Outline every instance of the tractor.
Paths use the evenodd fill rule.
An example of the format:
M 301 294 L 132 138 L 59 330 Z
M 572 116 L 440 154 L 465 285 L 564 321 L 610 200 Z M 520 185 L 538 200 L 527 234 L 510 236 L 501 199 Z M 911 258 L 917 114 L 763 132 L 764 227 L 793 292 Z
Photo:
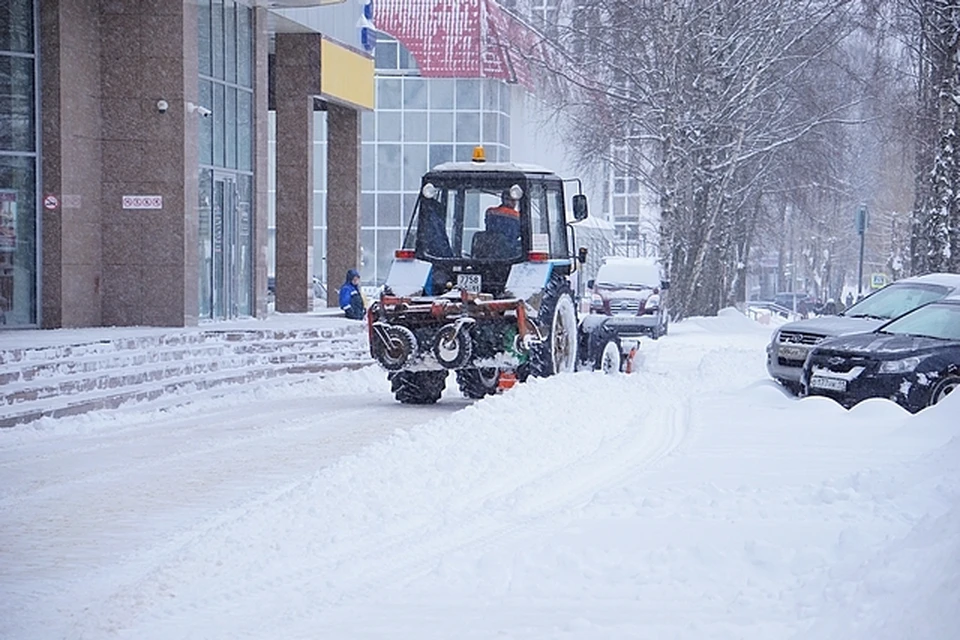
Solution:
M 473 161 L 444 163 L 422 176 L 420 192 L 401 248 L 397 250 L 382 292 L 366 312 L 371 355 L 386 371 L 397 401 L 408 404 L 433 404 L 441 397 L 450 371 L 454 371 L 461 393 L 477 400 L 530 376 L 544 377 L 575 370 L 580 359 L 598 361 L 597 354 L 582 352 L 593 342 L 578 335 L 577 304 L 571 276 L 587 257 L 585 248 L 572 256 L 572 230 L 569 226 L 563 180 L 548 169 L 530 165 L 486 162 L 482 146 L 475 149 Z M 578 193 L 571 198 L 573 220 L 580 221 L 587 217 L 587 202 L 577 179 Z

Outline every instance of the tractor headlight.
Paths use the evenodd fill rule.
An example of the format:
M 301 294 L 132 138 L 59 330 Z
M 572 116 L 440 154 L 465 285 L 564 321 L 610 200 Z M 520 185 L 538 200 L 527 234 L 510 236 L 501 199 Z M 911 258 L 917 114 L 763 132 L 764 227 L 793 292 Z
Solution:
M 901 360 L 885 361 L 880 364 L 879 373 L 905 373 L 914 371 L 924 358 L 919 356 L 912 356 Z
M 515 184 L 509 188 L 509 194 L 512 199 L 518 201 L 522 198 L 524 192 L 521 186 Z
M 431 183 L 427 183 L 423 185 L 421 192 L 422 196 L 427 199 L 434 199 L 438 192 L 437 188 Z

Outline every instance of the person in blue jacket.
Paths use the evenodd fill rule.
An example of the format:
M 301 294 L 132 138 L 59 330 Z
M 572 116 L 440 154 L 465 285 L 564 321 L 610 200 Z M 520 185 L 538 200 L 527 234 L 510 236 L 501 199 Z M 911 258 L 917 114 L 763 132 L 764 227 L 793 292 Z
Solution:
M 352 319 L 363 320 L 365 311 L 363 298 L 360 289 L 360 275 L 356 269 L 349 269 L 346 274 L 345 282 L 340 289 L 339 294 L 339 303 L 340 307 L 344 312 L 346 317 Z

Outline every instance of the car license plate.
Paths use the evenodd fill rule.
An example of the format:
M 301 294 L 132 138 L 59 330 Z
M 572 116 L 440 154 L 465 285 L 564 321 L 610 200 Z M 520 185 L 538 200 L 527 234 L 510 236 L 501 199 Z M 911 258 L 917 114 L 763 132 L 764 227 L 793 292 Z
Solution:
M 812 388 L 816 388 L 842 392 L 846 390 L 847 381 L 846 380 L 823 376 L 816 375 L 811 378 L 810 385 Z
M 462 290 L 472 293 L 481 293 L 481 275 L 477 274 L 458 274 L 457 283 L 457 287 Z
M 780 346 L 778 352 L 780 358 L 791 360 L 805 360 L 809 350 L 803 347 L 785 346 Z

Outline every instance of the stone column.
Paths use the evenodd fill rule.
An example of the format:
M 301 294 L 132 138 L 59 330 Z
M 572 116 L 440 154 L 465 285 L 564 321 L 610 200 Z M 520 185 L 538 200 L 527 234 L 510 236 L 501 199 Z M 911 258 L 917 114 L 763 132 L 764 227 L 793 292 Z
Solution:
M 313 140 L 314 96 L 320 93 L 321 35 L 314 33 L 277 33 L 275 44 L 275 89 L 274 96 L 276 119 L 276 306 L 277 312 L 300 313 L 312 310 L 312 291 L 311 287 L 313 239 Z
M 255 317 L 267 317 L 268 222 L 268 93 L 268 58 L 269 40 L 267 28 L 268 22 L 268 11 L 262 7 L 254 10 L 254 146 L 254 174 L 255 206 L 254 239 L 254 313 Z
M 199 243 L 199 119 L 192 114 L 184 113 L 185 118 L 178 143 L 182 149 L 182 166 L 171 172 L 171 180 L 182 179 L 183 214 L 179 223 L 172 214 L 169 223 L 175 233 L 179 231 L 182 237 L 183 270 L 178 273 L 176 269 L 170 274 L 171 278 L 182 278 L 182 297 L 175 298 L 171 303 L 174 307 L 170 311 L 170 324 L 177 324 L 176 312 L 181 312 L 180 322 L 185 326 L 196 326 L 199 322 L 199 282 L 200 266 Z M 179 65 L 182 69 L 182 91 L 184 103 L 199 103 L 199 72 L 198 5 L 194 2 L 184 2 L 181 22 L 182 54 Z M 166 134 L 164 128 L 156 128 L 154 134 L 161 138 Z M 147 108 L 156 106 L 147 98 Z M 158 309 L 153 313 L 166 315 L 164 310 Z M 156 64 L 148 59 L 146 63 L 152 67 Z M 144 88 L 149 97 L 150 86 Z M 174 159 L 178 159 L 174 149 Z
M 103 238 L 103 324 L 112 325 L 184 326 L 185 322 L 196 323 L 197 309 L 197 149 L 197 116 L 185 109 L 186 102 L 196 101 L 198 68 L 196 14 L 191 3 L 139 3 L 105 2 L 101 4 L 101 65 L 103 186 L 101 203 Z M 123 208 L 123 195 L 149 195 L 162 197 L 161 208 Z M 156 108 L 161 98 L 170 105 L 166 111 Z
M 327 212 L 327 304 L 338 308 L 338 291 L 348 268 L 360 268 L 360 207 L 361 145 L 360 114 L 356 109 L 329 103 L 328 111 Z
M 97 326 L 101 323 L 101 279 L 102 275 L 101 198 L 102 163 L 101 146 L 101 28 L 97 0 L 53 0 L 40 3 L 39 50 L 43 66 L 41 75 L 42 149 L 42 184 L 38 184 L 41 196 L 52 195 L 59 199 L 59 206 L 42 210 L 42 296 L 40 313 L 42 326 L 47 328 Z M 104 117 L 115 113 L 106 105 Z

